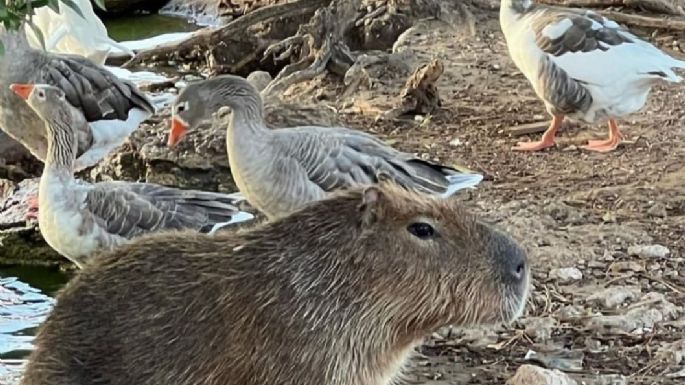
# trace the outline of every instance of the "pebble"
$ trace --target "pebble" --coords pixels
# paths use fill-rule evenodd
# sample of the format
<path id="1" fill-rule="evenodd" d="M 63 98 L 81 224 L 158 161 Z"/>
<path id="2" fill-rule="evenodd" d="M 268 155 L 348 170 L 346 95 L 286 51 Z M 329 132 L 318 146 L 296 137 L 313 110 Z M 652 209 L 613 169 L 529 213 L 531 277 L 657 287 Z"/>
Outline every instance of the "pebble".
<path id="1" fill-rule="evenodd" d="M 557 320 L 551 317 L 532 317 L 520 321 L 525 325 L 525 333 L 537 342 L 540 343 L 544 342 L 550 339 L 554 330 L 558 324 Z"/>
<path id="2" fill-rule="evenodd" d="M 591 295 L 587 298 L 586 302 L 600 305 L 607 309 L 613 309 L 626 302 L 635 300 L 640 296 L 641 292 L 640 287 L 628 286 L 613 286 L 615 287 L 610 287 Z"/>
<path id="3" fill-rule="evenodd" d="M 556 369 L 551 370 L 532 365 L 522 365 L 516 372 L 514 376 L 506 382 L 506 385 L 577 385 L 578 383 L 566 374 Z"/>
<path id="4" fill-rule="evenodd" d="M 630 246 L 628 249 L 628 254 L 633 255 L 644 258 L 666 258 L 670 254 L 670 250 L 666 247 L 658 244 L 652 245 L 640 245 Z"/>
<path id="5" fill-rule="evenodd" d="M 651 207 L 647 210 L 647 214 L 652 217 L 655 217 L 664 218 L 668 216 L 668 214 L 665 206 L 661 204 L 657 203 Z"/>
<path id="6" fill-rule="evenodd" d="M 569 267 L 565 268 L 558 268 L 552 269 L 549 273 L 549 278 L 555 280 L 560 283 L 564 284 L 573 282 L 581 280 L 583 276 L 582 272 L 578 269 L 574 267 Z"/>
<path id="7" fill-rule="evenodd" d="M 458 138 L 452 139 L 449 143 L 450 146 L 455 147 L 461 146 L 464 143 Z"/>

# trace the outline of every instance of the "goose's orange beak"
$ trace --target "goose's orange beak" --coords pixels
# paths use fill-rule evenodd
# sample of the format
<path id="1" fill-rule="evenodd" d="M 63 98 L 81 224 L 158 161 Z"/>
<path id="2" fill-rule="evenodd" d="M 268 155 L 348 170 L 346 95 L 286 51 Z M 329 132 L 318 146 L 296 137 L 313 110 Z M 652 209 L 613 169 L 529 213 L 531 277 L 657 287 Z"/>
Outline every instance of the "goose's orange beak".
<path id="1" fill-rule="evenodd" d="M 169 134 L 167 146 L 172 147 L 178 144 L 188 131 L 188 125 L 179 118 L 174 116 L 171 121 L 171 129 Z"/>
<path id="2" fill-rule="evenodd" d="M 29 100 L 28 99 L 34 87 L 32 84 L 19 84 L 15 83 L 10 85 L 10 89 L 25 100 Z"/>

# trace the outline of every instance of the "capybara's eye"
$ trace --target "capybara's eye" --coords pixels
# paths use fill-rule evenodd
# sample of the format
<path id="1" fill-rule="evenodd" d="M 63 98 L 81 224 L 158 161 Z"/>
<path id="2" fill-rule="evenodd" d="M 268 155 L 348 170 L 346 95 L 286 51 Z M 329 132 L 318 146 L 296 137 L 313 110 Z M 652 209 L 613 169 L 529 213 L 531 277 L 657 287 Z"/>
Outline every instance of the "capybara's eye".
<path id="1" fill-rule="evenodd" d="M 408 226 L 408 231 L 412 234 L 422 239 L 426 239 L 434 237 L 435 233 L 434 228 L 430 225 L 426 223 L 420 222 L 416 222 L 418 223 L 413 223 Z"/>

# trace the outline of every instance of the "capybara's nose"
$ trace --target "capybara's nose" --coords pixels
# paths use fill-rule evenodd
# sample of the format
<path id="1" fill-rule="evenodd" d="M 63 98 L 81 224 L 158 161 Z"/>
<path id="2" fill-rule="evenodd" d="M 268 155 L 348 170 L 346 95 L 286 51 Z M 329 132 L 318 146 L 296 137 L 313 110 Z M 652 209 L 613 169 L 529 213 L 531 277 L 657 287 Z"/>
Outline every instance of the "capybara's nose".
<path id="1" fill-rule="evenodd" d="M 520 245 L 509 236 L 498 231 L 494 231 L 491 251 L 503 282 L 508 285 L 515 287 L 520 290 L 525 290 L 528 282 L 529 267 L 526 253 Z"/>

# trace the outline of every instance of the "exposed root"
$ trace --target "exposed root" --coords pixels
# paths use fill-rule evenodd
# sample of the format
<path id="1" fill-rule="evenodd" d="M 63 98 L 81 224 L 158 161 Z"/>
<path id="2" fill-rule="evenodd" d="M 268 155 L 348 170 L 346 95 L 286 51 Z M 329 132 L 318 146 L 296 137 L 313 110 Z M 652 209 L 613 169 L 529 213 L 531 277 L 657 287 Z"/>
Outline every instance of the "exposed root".
<path id="1" fill-rule="evenodd" d="M 354 62 L 354 58 L 344 40 L 345 33 L 353 26 L 361 0 L 333 0 L 328 7 L 318 9 L 308 23 L 301 25 L 296 35 L 283 40 L 267 48 L 264 56 L 273 56 L 275 61 L 291 60 L 291 64 L 286 65 L 263 92 L 263 94 L 281 93 L 292 85 L 311 79 L 321 74 L 328 68 L 335 73 L 343 75 Z"/>
<path id="2" fill-rule="evenodd" d="M 410 113 L 423 115 L 431 113 L 440 107 L 441 103 L 436 83 L 444 71 L 444 67 L 441 61 L 437 59 L 433 59 L 430 63 L 423 65 L 415 70 L 413 74 L 408 79 L 400 95 L 398 106 L 384 113 L 380 118 L 387 119 L 394 119 L 402 115 Z"/>

